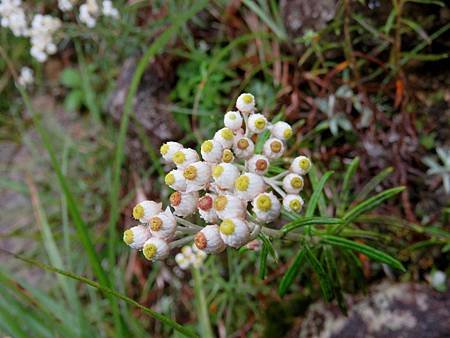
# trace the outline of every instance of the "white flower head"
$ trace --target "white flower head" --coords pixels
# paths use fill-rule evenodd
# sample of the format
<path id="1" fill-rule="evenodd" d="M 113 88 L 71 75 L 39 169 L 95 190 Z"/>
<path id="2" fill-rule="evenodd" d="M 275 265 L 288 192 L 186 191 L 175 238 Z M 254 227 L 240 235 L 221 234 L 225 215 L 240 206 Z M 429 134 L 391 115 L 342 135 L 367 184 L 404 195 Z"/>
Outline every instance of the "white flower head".
<path id="1" fill-rule="evenodd" d="M 298 195 L 291 194 L 284 196 L 282 204 L 284 208 L 289 211 L 297 213 L 300 213 L 303 207 L 304 203 L 303 199 Z"/>
<path id="2" fill-rule="evenodd" d="M 274 138 L 269 138 L 264 144 L 263 148 L 263 152 L 265 156 L 266 156 L 270 159 L 275 159 L 280 158 L 283 154 L 285 150 L 285 148 L 284 144 L 281 140 Z"/>
<path id="3" fill-rule="evenodd" d="M 244 136 L 237 136 L 234 141 L 233 148 L 234 153 L 238 159 L 247 159 L 251 157 L 254 153 L 254 149 L 255 147 L 253 142 L 251 139 Z"/>
<path id="4" fill-rule="evenodd" d="M 169 207 L 167 207 L 166 210 L 152 217 L 149 222 L 149 226 L 152 236 L 166 240 L 170 240 L 174 237 L 176 229 L 176 220 L 171 211 Z"/>
<path id="5" fill-rule="evenodd" d="M 255 109 L 255 99 L 253 95 L 248 93 L 242 93 L 237 99 L 236 106 L 239 111 L 245 114 L 253 113 Z"/>
<path id="6" fill-rule="evenodd" d="M 180 252 L 181 253 L 176 254 L 175 259 L 176 262 L 179 267 L 183 270 L 187 270 L 190 266 L 190 261 L 184 254 Z"/>
<path id="7" fill-rule="evenodd" d="M 169 186 L 171 188 L 178 191 L 182 191 L 182 192 L 186 191 L 186 180 L 183 174 L 183 170 L 179 169 L 177 169 L 170 171 L 165 177 L 165 184 Z"/>
<path id="8" fill-rule="evenodd" d="M 171 206 L 174 210 L 174 214 L 181 217 L 185 217 L 193 214 L 197 210 L 198 192 L 184 193 L 179 192 L 175 192 L 170 195 L 169 201 Z"/>
<path id="9" fill-rule="evenodd" d="M 221 129 L 216 132 L 213 138 L 213 140 L 219 142 L 222 146 L 224 149 L 228 149 L 232 147 L 233 143 L 234 137 L 233 131 L 229 128 L 226 127 Z"/>
<path id="10" fill-rule="evenodd" d="M 191 164 L 200 160 L 198 153 L 194 150 L 190 148 L 185 148 L 177 151 L 173 154 L 172 159 L 176 166 L 180 169 L 184 169 Z"/>
<path id="11" fill-rule="evenodd" d="M 234 156 L 233 152 L 229 149 L 224 149 L 222 156 L 222 162 L 226 163 L 230 163 L 234 162 L 235 157 Z"/>
<path id="12" fill-rule="evenodd" d="M 221 252 L 227 247 L 221 237 L 218 225 L 208 225 L 195 235 L 194 241 L 196 248 L 205 252 L 209 254 L 216 254 Z"/>
<path id="13" fill-rule="evenodd" d="M 20 75 L 17 82 L 18 82 L 18 84 L 25 87 L 33 84 L 34 80 L 33 70 L 31 68 L 27 67 L 22 67 L 20 73 Z"/>
<path id="14" fill-rule="evenodd" d="M 255 134 L 259 134 L 263 132 L 267 129 L 268 123 L 267 119 L 263 115 L 258 113 L 259 114 L 253 114 L 249 116 L 248 121 L 248 127 L 251 132 Z"/>
<path id="15" fill-rule="evenodd" d="M 210 181 L 211 177 L 211 167 L 205 162 L 198 161 L 191 164 L 184 169 L 183 175 L 186 180 L 186 192 L 190 192 L 197 191 L 204 189 Z"/>
<path id="16" fill-rule="evenodd" d="M 208 193 L 207 193 L 198 200 L 198 204 L 197 205 L 200 216 L 203 219 L 208 223 L 216 223 L 219 219 L 215 209 L 214 208 L 214 200 L 216 197 L 215 195 Z"/>
<path id="17" fill-rule="evenodd" d="M 283 182 L 283 189 L 289 194 L 297 194 L 302 190 L 304 185 L 304 181 L 302 177 L 297 174 L 291 173 L 284 177 Z"/>
<path id="18" fill-rule="evenodd" d="M 247 210 L 247 203 L 243 201 L 235 195 L 229 195 L 231 194 L 226 195 L 220 195 L 215 198 L 214 203 L 214 207 L 216 212 L 220 219 L 233 218 L 245 218 Z"/>
<path id="19" fill-rule="evenodd" d="M 272 125 L 271 130 L 270 130 L 273 137 L 281 140 L 285 141 L 292 137 L 293 131 L 292 132 L 292 127 L 287 123 L 283 121 L 279 121 Z"/>
<path id="20" fill-rule="evenodd" d="M 162 260 L 166 258 L 168 255 L 170 250 L 168 245 L 167 242 L 162 239 L 154 237 L 152 237 L 145 242 L 143 246 L 143 253 L 146 259 L 152 261 Z"/>
<path id="21" fill-rule="evenodd" d="M 42 62 L 46 61 L 49 55 L 56 53 L 57 49 L 56 45 L 53 39 L 53 35 L 59 30 L 62 24 L 58 18 L 47 15 L 36 14 L 33 18 L 30 29 L 29 33 L 31 45 L 30 53 L 37 61 Z"/>
<path id="22" fill-rule="evenodd" d="M 225 114 L 224 119 L 224 126 L 232 130 L 238 130 L 242 127 L 243 119 L 239 111 L 230 111 Z"/>
<path id="23" fill-rule="evenodd" d="M 222 190 L 232 190 L 234 187 L 234 183 L 236 179 L 240 174 L 239 169 L 234 165 L 230 163 L 221 163 L 213 167 L 212 175 L 217 187 Z"/>
<path id="24" fill-rule="evenodd" d="M 246 221 L 238 218 L 225 218 L 220 225 L 220 235 L 224 243 L 229 246 L 236 248 L 239 248 L 244 245 L 249 241 L 250 237 L 250 230 L 248 225 Z"/>
<path id="25" fill-rule="evenodd" d="M 204 160 L 209 163 L 217 163 L 221 161 L 224 149 L 221 143 L 217 141 L 213 140 L 207 140 L 202 143 L 201 148 L 201 154 Z"/>
<path id="26" fill-rule="evenodd" d="M 165 161 L 173 161 L 173 155 L 178 151 L 183 149 L 184 147 L 180 143 L 171 141 L 170 142 L 164 143 L 160 148 L 160 152 Z"/>
<path id="27" fill-rule="evenodd" d="M 271 192 L 267 193 L 262 193 L 255 197 L 252 202 L 253 210 L 255 214 L 257 219 L 262 222 L 268 223 L 273 221 L 279 217 L 281 209 L 281 205 L 277 197 Z"/>
<path id="28" fill-rule="evenodd" d="M 247 162 L 247 167 L 250 172 L 260 175 L 265 175 L 267 172 L 269 168 L 270 163 L 268 158 L 265 156 L 256 154 L 251 157 Z"/>
<path id="29" fill-rule="evenodd" d="M 73 9 L 73 4 L 74 6 L 73 0 L 58 0 L 58 6 L 61 11 L 65 12 L 69 11 Z"/>
<path id="30" fill-rule="evenodd" d="M 151 234 L 148 226 L 144 225 L 140 224 L 142 225 L 138 225 L 126 230 L 125 231 L 123 235 L 123 241 L 132 248 L 135 249 L 142 249 L 142 248 L 144 244 L 151 236 Z"/>
<path id="31" fill-rule="evenodd" d="M 154 216 L 162 211 L 162 205 L 163 204 L 152 201 L 146 200 L 137 204 L 133 209 L 133 218 L 140 221 L 142 223 L 148 223 L 150 219 L 150 218 Z"/>
<path id="32" fill-rule="evenodd" d="M 96 0 L 87 0 L 86 3 L 82 4 L 79 8 L 79 18 L 81 22 L 85 24 L 88 28 L 91 28 L 95 27 L 97 18 L 98 17 L 100 13 L 100 9 L 98 5 Z"/>
<path id="33" fill-rule="evenodd" d="M 118 10 L 114 7 L 112 1 L 108 0 L 104 0 L 102 3 L 102 15 L 116 19 L 118 19 L 119 18 L 119 14 Z"/>
<path id="34" fill-rule="evenodd" d="M 2 0 L 0 3 L 0 23 L 2 27 L 9 28 L 15 36 L 19 37 L 22 36 L 27 36 L 29 32 L 28 27 L 26 15 L 24 10 L 22 7 L 22 0 Z"/>
<path id="35" fill-rule="evenodd" d="M 304 175 L 308 173 L 310 171 L 312 164 L 309 158 L 305 156 L 297 156 L 292 162 L 290 168 L 291 171 L 295 173 L 300 175 Z"/>
<path id="36" fill-rule="evenodd" d="M 237 178 L 235 181 L 235 194 L 240 198 L 245 201 L 249 201 L 255 198 L 259 194 L 265 191 L 266 187 L 265 183 L 262 177 L 256 174 L 252 173 L 245 173 Z"/>

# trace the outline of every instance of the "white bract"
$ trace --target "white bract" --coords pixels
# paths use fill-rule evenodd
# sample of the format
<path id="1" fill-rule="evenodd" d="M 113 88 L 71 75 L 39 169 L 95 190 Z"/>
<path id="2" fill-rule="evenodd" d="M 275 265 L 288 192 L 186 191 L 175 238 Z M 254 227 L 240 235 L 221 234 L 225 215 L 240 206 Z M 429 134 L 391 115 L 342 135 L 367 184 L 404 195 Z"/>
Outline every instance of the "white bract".
<path id="1" fill-rule="evenodd" d="M 239 248 L 255 240 L 261 231 L 270 234 L 278 230 L 266 228 L 281 218 L 281 206 L 289 212 L 300 213 L 304 203 L 299 194 L 304 184 L 303 176 L 311 169 L 311 161 L 303 156 L 296 157 L 291 163 L 289 169 L 284 168 L 290 159 L 284 157 L 288 139 L 293 135 L 292 127 L 284 122 L 271 123 L 265 116 L 256 112 L 255 98 L 250 94 L 241 94 L 236 103 L 237 111 L 228 111 L 223 118 L 225 127 L 215 132 L 213 138 L 203 142 L 199 148 L 200 153 L 177 142 L 170 141 L 162 145 L 160 149 L 163 159 L 178 168 L 169 170 L 164 179 L 167 186 L 175 191 L 171 193 L 169 200 L 170 206 L 163 213 L 160 203 L 145 201 L 138 204 L 133 210 L 133 216 L 141 222 L 147 224 L 131 228 L 124 233 L 124 241 L 132 247 L 143 249 L 144 256 L 150 260 L 164 259 L 168 254 L 169 250 L 193 241 L 194 246 L 185 246 L 174 258 L 181 270 L 193 266 L 200 266 L 206 254 L 218 254 L 228 247 Z M 271 131 L 268 140 L 266 135 L 265 130 Z"/>

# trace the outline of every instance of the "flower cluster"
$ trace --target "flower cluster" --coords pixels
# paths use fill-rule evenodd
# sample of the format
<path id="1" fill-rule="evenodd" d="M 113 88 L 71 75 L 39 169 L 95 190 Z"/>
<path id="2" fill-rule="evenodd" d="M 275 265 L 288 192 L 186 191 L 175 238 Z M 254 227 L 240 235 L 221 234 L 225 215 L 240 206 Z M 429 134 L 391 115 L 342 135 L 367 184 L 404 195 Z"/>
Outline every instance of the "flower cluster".
<path id="1" fill-rule="evenodd" d="M 33 70 L 28 67 L 22 67 L 20 73 L 18 80 L 18 84 L 25 87 L 33 84 L 34 83 L 34 79 Z"/>
<path id="2" fill-rule="evenodd" d="M 174 167 L 165 177 L 165 183 L 175 191 L 169 196 L 170 206 L 162 212 L 162 205 L 153 201 L 143 201 L 133 208 L 133 217 L 143 223 L 125 231 L 123 240 L 134 249 L 142 249 L 145 257 L 153 261 L 167 257 L 170 249 L 193 239 L 196 248 L 208 254 L 216 254 L 224 251 L 227 247 L 240 248 L 257 237 L 262 228 L 279 218 L 282 208 L 290 212 L 299 213 L 304 203 L 299 193 L 303 189 L 304 181 L 303 177 L 311 168 L 311 161 L 306 156 L 298 156 L 291 161 L 289 169 L 273 174 L 273 164 L 283 165 L 287 142 L 293 133 L 291 126 L 285 122 L 270 123 L 264 115 L 256 112 L 255 100 L 253 95 L 246 93 L 239 96 L 236 103 L 237 111 L 228 111 L 224 117 L 224 128 L 217 131 L 212 139 L 204 141 L 201 145 L 199 153 L 176 142 L 168 142 L 162 145 L 160 151 L 163 159 Z M 197 213 L 204 220 L 205 226 L 200 226 L 186 220 Z M 179 235 L 186 237 L 170 242 Z"/>
<path id="3" fill-rule="evenodd" d="M 59 18 L 49 15 L 36 14 L 31 17 L 27 16 L 21 0 L 0 0 L 0 20 L 1 26 L 10 29 L 15 36 L 20 37 L 29 37 L 31 45 L 30 54 L 39 62 L 45 62 L 49 55 L 55 54 L 57 50 L 55 35 L 62 28 L 62 23 Z M 79 6 L 79 17 L 80 21 L 90 28 L 96 25 L 97 18 L 101 15 L 115 19 L 119 18 L 119 13 L 110 0 L 102 1 L 100 6 L 95 0 L 88 0 L 83 4 Z M 61 11 L 66 12 L 72 10 L 77 0 L 58 0 L 58 6 Z"/>
<path id="4" fill-rule="evenodd" d="M 184 246 L 179 253 L 175 256 L 175 260 L 178 265 L 182 270 L 186 270 L 192 267 L 198 268 L 202 265 L 204 261 L 207 256 L 204 252 L 200 250 L 194 245 L 190 246 Z"/>

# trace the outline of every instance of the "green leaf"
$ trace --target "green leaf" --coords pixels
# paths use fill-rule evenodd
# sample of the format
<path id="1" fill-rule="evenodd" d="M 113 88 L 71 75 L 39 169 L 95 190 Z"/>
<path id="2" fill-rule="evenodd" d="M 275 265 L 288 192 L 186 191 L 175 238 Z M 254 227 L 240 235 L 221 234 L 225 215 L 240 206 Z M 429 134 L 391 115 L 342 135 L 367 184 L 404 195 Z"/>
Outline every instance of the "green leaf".
<path id="1" fill-rule="evenodd" d="M 364 200 L 384 179 L 391 174 L 394 170 L 392 167 L 388 167 L 383 170 L 370 180 L 360 191 L 356 196 L 353 203 L 355 203 Z"/>
<path id="2" fill-rule="evenodd" d="M 83 102 L 83 93 L 80 89 L 77 89 L 70 91 L 70 93 L 65 97 L 64 102 L 64 107 L 67 111 L 71 112 L 75 112 L 78 111 L 81 106 Z"/>
<path id="3" fill-rule="evenodd" d="M 300 248 L 293 262 L 286 272 L 283 276 L 279 285 L 278 292 L 280 296 L 284 296 L 289 287 L 291 286 L 293 282 L 295 277 L 299 274 L 301 270 L 300 270 L 304 261 L 306 253 L 306 251 L 304 248 Z"/>
<path id="4" fill-rule="evenodd" d="M 301 227 L 311 225 L 323 225 L 327 224 L 336 225 L 343 224 L 344 222 L 343 220 L 339 218 L 323 217 L 318 217 L 312 216 L 314 217 L 300 217 L 295 220 L 288 223 L 283 226 L 281 230 L 285 233 L 287 233 Z"/>
<path id="5" fill-rule="evenodd" d="M 326 301 L 330 301 L 333 297 L 332 284 L 330 279 L 328 275 L 320 262 L 311 250 L 308 245 L 303 246 L 305 247 L 306 257 L 312 268 L 316 273 L 318 277 L 321 290 L 324 297 Z"/>
<path id="6" fill-rule="evenodd" d="M 381 204 L 386 200 L 392 197 L 405 190 L 405 187 L 401 186 L 402 187 L 397 187 L 386 190 L 362 202 L 354 207 L 345 214 L 342 218 L 348 223 L 354 221 L 360 215 L 372 210 Z"/>
<path id="7" fill-rule="evenodd" d="M 65 68 L 61 74 L 60 77 L 60 82 L 65 86 L 72 89 L 77 88 L 75 89 L 81 88 L 82 81 L 81 80 L 81 76 L 79 71 L 73 68 Z"/>
<path id="8" fill-rule="evenodd" d="M 0 251 L 10 256 L 12 256 L 27 263 L 35 266 L 47 271 L 59 274 L 78 281 L 84 284 L 88 285 L 109 295 L 122 300 L 129 304 L 142 310 L 143 312 L 160 321 L 164 324 L 183 334 L 188 337 L 198 337 L 195 333 L 185 328 L 168 317 L 147 307 L 120 293 L 113 289 L 104 286 L 94 281 L 82 276 L 77 275 L 73 273 L 65 271 L 29 258 L 6 251 L 7 250 L 0 249 Z"/>
<path id="9" fill-rule="evenodd" d="M 365 244 L 358 243 L 347 239 L 335 236 L 329 235 L 324 235 L 320 237 L 321 242 L 335 246 L 341 247 L 347 249 L 357 251 L 364 254 L 369 257 L 375 260 L 389 265 L 392 267 L 404 272 L 406 271 L 401 262 L 389 255 L 379 250 L 369 246 Z"/>
<path id="10" fill-rule="evenodd" d="M 344 176 L 344 179 L 341 192 L 339 198 L 339 202 L 336 213 L 338 216 L 342 215 L 346 208 L 347 208 L 350 190 L 350 186 L 351 180 L 355 174 L 356 170 L 358 169 L 359 163 L 360 162 L 358 157 L 357 157 L 352 160 L 352 161 L 348 167 Z"/>
<path id="11" fill-rule="evenodd" d="M 335 257 L 331 246 L 326 245 L 323 249 L 323 254 L 326 270 L 327 270 L 331 280 L 333 288 L 333 293 L 342 312 L 347 316 L 347 306 L 343 295 L 342 290 L 340 279 Z"/>
<path id="12" fill-rule="evenodd" d="M 262 245 L 259 256 L 259 278 L 263 280 L 264 279 L 265 279 L 267 268 L 267 258 L 269 250 L 265 242 L 263 242 Z"/>
<path id="13" fill-rule="evenodd" d="M 308 203 L 308 205 L 305 213 L 305 217 L 309 217 L 313 216 L 314 213 L 318 202 L 322 195 L 322 191 L 325 185 L 326 181 L 330 178 L 333 173 L 333 171 L 328 171 L 323 175 L 318 184 L 314 187 L 314 191 Z"/>

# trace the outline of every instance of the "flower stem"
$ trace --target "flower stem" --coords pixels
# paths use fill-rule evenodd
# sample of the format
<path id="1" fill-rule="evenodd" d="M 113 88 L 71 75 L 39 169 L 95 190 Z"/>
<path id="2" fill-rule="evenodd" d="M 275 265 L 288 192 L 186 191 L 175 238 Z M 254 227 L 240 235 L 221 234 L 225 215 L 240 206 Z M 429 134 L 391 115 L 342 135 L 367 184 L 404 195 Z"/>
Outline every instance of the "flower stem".
<path id="1" fill-rule="evenodd" d="M 172 249 L 173 249 L 188 243 L 194 239 L 194 236 L 192 235 L 190 235 L 174 241 L 169 243 L 169 248 Z"/>
<path id="2" fill-rule="evenodd" d="M 175 216 L 175 218 L 178 223 L 183 225 L 189 228 L 197 230 L 201 230 L 203 227 L 200 226 L 191 222 L 180 217 Z"/>
<path id="3" fill-rule="evenodd" d="M 199 268 L 193 267 L 192 272 L 194 279 L 194 288 L 196 296 L 198 311 L 197 310 L 200 325 L 201 337 L 213 338 L 214 336 L 209 318 L 209 313 L 205 296 L 203 288 L 203 283 L 201 273 Z"/>

